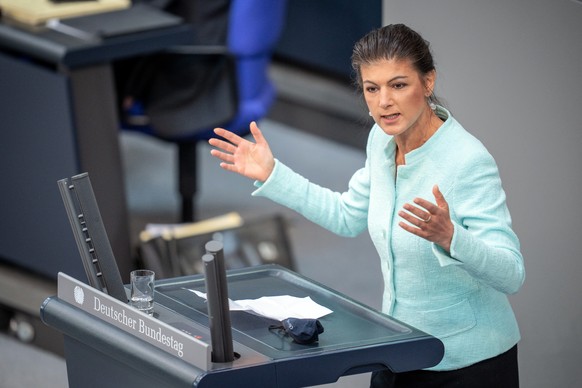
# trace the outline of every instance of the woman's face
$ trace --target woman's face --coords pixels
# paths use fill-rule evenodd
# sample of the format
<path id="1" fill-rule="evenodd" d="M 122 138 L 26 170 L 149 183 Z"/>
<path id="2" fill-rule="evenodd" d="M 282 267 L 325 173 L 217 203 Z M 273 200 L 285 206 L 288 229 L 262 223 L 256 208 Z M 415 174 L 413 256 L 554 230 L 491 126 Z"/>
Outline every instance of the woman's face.
<path id="1" fill-rule="evenodd" d="M 365 100 L 369 110 L 374 120 L 383 130 L 387 134 L 394 136 L 404 135 L 409 136 L 425 122 L 426 118 L 430 117 L 430 109 L 427 103 L 427 98 L 431 93 L 434 86 L 435 73 L 434 71 L 425 76 L 421 76 L 408 60 L 388 60 L 384 59 L 367 65 L 362 65 L 360 69 Z"/>

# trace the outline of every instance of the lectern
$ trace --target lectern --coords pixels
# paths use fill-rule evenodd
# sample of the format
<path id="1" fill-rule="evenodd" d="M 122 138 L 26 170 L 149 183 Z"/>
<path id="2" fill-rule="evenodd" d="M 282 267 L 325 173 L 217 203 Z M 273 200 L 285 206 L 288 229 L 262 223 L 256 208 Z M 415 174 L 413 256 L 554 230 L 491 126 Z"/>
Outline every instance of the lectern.
<path id="1" fill-rule="evenodd" d="M 205 291 L 203 275 L 196 275 L 156 281 L 155 314 L 152 318 L 101 292 L 83 284 L 59 279 L 59 295 L 47 299 L 41 307 L 41 318 L 48 325 L 62 332 L 65 338 L 65 351 L 70 388 L 112 386 L 135 387 L 153 386 L 176 387 L 300 387 L 336 382 L 341 376 L 367 372 L 387 367 L 398 372 L 426 368 L 436 365 L 443 356 L 444 348 L 439 340 L 404 323 L 397 321 L 335 291 L 276 264 L 226 271 L 230 299 L 254 299 L 264 296 L 288 295 L 299 297 L 307 296 L 334 312 L 319 319 L 326 330 L 315 344 L 301 345 L 269 329 L 271 320 L 246 312 L 231 312 L 233 346 L 236 357 L 231 363 L 213 363 L 210 357 L 210 335 L 206 302 L 192 291 Z M 80 306 L 74 299 L 75 287 L 85 290 L 85 307 Z M 105 319 L 103 311 L 117 318 L 113 324 Z M 193 353 L 186 359 L 186 351 Z"/>

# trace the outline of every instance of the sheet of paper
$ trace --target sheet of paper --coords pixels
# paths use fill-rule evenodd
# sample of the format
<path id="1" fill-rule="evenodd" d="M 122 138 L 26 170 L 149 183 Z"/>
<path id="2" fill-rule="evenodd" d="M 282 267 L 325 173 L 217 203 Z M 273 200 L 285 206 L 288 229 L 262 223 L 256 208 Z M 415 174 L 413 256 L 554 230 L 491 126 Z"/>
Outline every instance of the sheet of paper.
<path id="1" fill-rule="evenodd" d="M 333 312 L 333 311 L 316 303 L 309 297 L 300 298 L 286 295 L 280 296 L 267 296 L 256 299 L 252 299 L 238 300 L 234 301 L 229 299 L 230 311 L 249 311 L 262 316 L 280 321 L 289 318 L 318 319 Z M 192 289 L 186 289 L 193 293 L 206 300 L 206 294 Z"/>

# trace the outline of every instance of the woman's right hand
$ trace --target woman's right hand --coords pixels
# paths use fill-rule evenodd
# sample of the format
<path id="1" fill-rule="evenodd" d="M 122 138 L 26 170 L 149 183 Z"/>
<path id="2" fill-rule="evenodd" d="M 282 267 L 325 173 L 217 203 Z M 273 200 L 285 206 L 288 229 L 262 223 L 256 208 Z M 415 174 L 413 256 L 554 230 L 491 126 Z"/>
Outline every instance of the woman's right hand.
<path id="1" fill-rule="evenodd" d="M 249 141 L 223 128 L 217 128 L 214 130 L 215 134 L 225 139 L 211 138 L 208 143 L 217 149 L 211 150 L 211 155 L 221 160 L 220 167 L 228 171 L 235 172 L 251 179 L 263 182 L 270 176 L 275 164 L 274 157 L 266 140 L 254 120 L 250 125 L 250 131 L 256 143 Z"/>

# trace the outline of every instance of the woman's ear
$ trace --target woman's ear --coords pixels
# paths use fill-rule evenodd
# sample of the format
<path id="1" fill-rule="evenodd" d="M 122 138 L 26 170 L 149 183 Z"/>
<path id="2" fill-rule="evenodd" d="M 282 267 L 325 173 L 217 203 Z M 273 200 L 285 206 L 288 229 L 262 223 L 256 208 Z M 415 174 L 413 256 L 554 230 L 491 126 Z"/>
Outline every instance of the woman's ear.
<path id="1" fill-rule="evenodd" d="M 433 94 L 436 80 L 436 70 L 433 69 L 425 75 L 424 79 L 424 83 L 426 90 L 426 96 L 428 97 L 432 95 Z"/>

